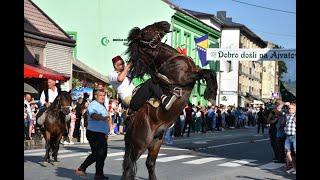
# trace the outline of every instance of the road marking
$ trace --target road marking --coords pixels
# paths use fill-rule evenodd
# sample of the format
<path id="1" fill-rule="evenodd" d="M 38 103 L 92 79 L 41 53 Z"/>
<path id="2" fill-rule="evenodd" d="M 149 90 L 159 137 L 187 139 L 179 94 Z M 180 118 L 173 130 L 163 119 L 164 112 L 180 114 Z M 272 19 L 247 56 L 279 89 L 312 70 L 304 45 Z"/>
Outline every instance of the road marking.
<path id="1" fill-rule="evenodd" d="M 120 156 L 125 154 L 125 152 L 116 152 L 118 153 L 113 153 L 107 154 L 107 159 L 109 157 Z M 83 159 L 84 158 L 86 158 L 86 156 L 84 157 L 79 157 Z M 91 152 L 87 153 L 90 154 L 90 153 Z"/>
<path id="2" fill-rule="evenodd" d="M 141 155 L 141 157 L 139 159 L 147 158 L 148 154 L 145 154 Z M 117 158 L 119 159 L 114 159 L 118 161 L 123 160 L 123 158 L 122 158 Z M 158 158 L 159 156 L 163 156 L 167 154 L 158 154 Z"/>
<path id="3" fill-rule="evenodd" d="M 237 167 L 247 164 L 251 164 L 251 162 L 254 162 L 258 160 L 245 159 L 241 159 L 243 160 L 237 160 L 221 164 L 217 165 L 219 166 L 228 167 Z"/>
<path id="4" fill-rule="evenodd" d="M 45 149 L 34 149 L 30 150 L 25 150 L 24 152 L 25 154 L 28 153 L 38 152 L 45 151 Z"/>
<path id="5" fill-rule="evenodd" d="M 45 151 L 41 152 L 29 153 L 23 155 L 25 156 L 38 156 L 45 155 Z M 58 155 L 61 153 L 65 153 L 72 152 L 72 150 L 60 150 L 59 152 L 58 150 Z"/>
<path id="6" fill-rule="evenodd" d="M 185 151 L 191 151 L 188 149 L 177 148 L 163 147 L 162 149 L 162 147 L 159 149 L 166 150 L 172 150 Z"/>
<path id="7" fill-rule="evenodd" d="M 116 156 L 123 155 L 126 153 L 124 152 L 119 152 L 115 153 L 107 154 L 107 157 L 112 157 Z"/>
<path id="8" fill-rule="evenodd" d="M 198 150 L 205 149 L 209 149 L 219 147 L 221 147 L 233 145 L 246 143 L 250 143 L 250 141 L 242 141 L 244 142 L 240 142 L 225 144 L 219 145 L 206 147 L 202 148 L 198 148 Z M 257 142 L 262 141 L 266 141 L 270 139 L 268 137 L 267 139 L 253 140 L 253 141 Z"/>
<path id="9" fill-rule="evenodd" d="M 257 169 L 261 169 L 270 170 L 277 169 L 285 165 L 285 163 L 277 163 L 271 162 L 266 164 L 265 164 L 258 167 L 254 167 Z"/>
<path id="10" fill-rule="evenodd" d="M 207 141 L 193 141 L 195 142 L 191 142 L 194 144 L 207 144 Z"/>
<path id="11" fill-rule="evenodd" d="M 197 164 L 202 164 L 214 161 L 216 161 L 221 160 L 226 158 L 223 158 L 209 157 L 207 158 L 203 158 L 195 160 L 184 162 L 182 163 L 187 164 L 195 164 L 199 165 Z"/>
<path id="12" fill-rule="evenodd" d="M 77 153 L 67 154 L 59 155 L 58 153 L 58 158 L 65 158 L 69 157 L 82 156 L 88 155 L 88 152 L 81 152 Z"/>
<path id="13" fill-rule="evenodd" d="M 177 155 L 179 156 L 174 156 L 168 157 L 160 158 L 155 161 L 159 162 L 168 162 L 176 160 L 188 158 L 194 157 L 196 156 L 188 155 Z"/>

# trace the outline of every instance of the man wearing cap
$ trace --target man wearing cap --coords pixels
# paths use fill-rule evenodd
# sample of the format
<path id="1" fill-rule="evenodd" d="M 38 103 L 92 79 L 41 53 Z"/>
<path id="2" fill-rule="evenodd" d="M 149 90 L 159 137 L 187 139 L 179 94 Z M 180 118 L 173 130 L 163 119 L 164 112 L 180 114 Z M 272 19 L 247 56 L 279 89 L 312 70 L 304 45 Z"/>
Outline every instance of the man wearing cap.
<path id="1" fill-rule="evenodd" d="M 145 102 L 147 100 L 153 96 L 161 100 L 162 104 L 166 110 L 169 110 L 177 97 L 174 95 L 168 96 L 164 95 L 162 90 L 158 84 L 153 83 L 151 79 L 148 80 L 139 86 L 139 88 L 133 96 L 133 91 L 135 87 L 131 82 L 127 76 L 129 71 L 132 66 L 131 63 L 125 66 L 123 59 L 119 56 L 117 56 L 112 59 L 114 69 L 115 70 L 109 73 L 108 78 L 111 84 L 117 91 L 122 101 L 125 105 L 130 106 L 130 110 L 131 109 L 135 111 L 139 109 Z M 135 103 L 129 103 L 133 101 Z"/>

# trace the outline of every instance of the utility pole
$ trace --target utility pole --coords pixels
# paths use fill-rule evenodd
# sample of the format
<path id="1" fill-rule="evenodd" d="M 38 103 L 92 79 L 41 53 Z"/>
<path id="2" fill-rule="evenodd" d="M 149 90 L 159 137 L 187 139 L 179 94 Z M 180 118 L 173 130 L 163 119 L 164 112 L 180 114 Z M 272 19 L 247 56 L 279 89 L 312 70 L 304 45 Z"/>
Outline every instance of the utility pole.
<path id="1" fill-rule="evenodd" d="M 217 100 L 218 106 L 220 106 L 220 102 L 221 88 L 221 73 L 225 71 L 220 71 L 219 69 L 218 74 L 219 78 L 218 79 L 218 102 Z"/>

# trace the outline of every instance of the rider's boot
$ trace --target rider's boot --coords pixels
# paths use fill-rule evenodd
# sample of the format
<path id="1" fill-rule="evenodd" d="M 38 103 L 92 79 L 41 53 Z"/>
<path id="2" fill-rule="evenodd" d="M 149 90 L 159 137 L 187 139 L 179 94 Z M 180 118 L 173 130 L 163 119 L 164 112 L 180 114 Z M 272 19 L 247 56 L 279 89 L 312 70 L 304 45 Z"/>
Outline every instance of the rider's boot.
<path id="1" fill-rule="evenodd" d="M 164 95 L 161 96 L 161 101 L 164 106 L 166 110 L 169 110 L 177 98 L 177 96 L 175 95 L 168 96 Z"/>

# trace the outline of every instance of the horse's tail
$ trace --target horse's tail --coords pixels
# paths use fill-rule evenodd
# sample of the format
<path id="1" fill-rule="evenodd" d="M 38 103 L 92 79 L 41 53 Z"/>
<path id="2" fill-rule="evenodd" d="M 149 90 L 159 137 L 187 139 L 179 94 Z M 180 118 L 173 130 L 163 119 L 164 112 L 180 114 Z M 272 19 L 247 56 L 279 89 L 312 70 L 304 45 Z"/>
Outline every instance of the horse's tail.
<path id="1" fill-rule="evenodd" d="M 131 117 L 127 116 L 125 124 L 126 128 L 125 141 L 125 153 L 123 163 L 122 165 L 123 169 L 123 174 L 121 179 L 123 180 L 130 179 L 134 179 L 135 176 L 137 171 L 136 160 L 132 155 L 134 147 L 133 142 L 132 144 L 132 139 L 133 123 Z"/>
<path id="2" fill-rule="evenodd" d="M 204 93 L 204 98 L 208 100 L 213 103 L 215 102 L 216 98 L 218 85 L 217 84 L 216 72 L 212 70 L 208 69 L 200 69 L 199 72 L 200 78 L 204 78 L 206 81 L 207 87 Z"/>

